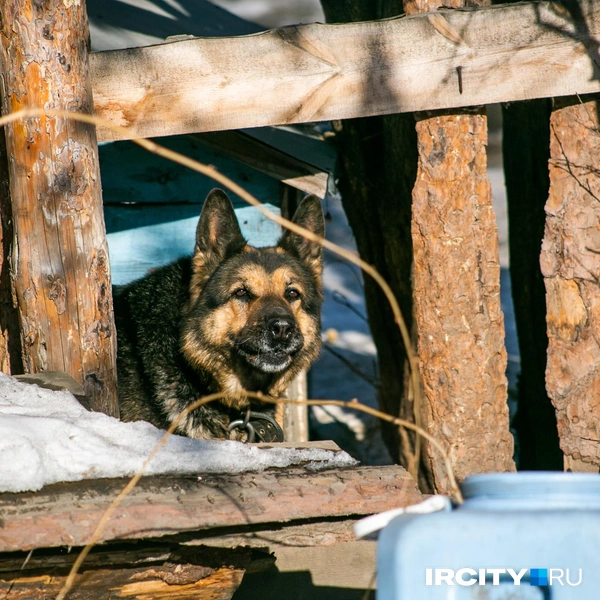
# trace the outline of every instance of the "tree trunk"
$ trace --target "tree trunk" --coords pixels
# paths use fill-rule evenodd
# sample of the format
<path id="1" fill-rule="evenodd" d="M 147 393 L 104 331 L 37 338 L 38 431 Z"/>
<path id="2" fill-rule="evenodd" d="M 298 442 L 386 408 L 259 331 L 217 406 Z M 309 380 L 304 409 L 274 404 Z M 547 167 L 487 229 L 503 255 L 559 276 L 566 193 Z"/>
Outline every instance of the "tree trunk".
<path id="1" fill-rule="evenodd" d="M 378 351 L 381 384 L 380 403 L 385 411 L 418 421 L 425 415 L 430 431 L 453 449 L 453 461 L 459 478 L 474 472 L 514 469 L 508 419 L 503 320 L 500 308 L 497 236 L 486 169 L 485 145 L 487 141 L 486 119 L 482 111 L 477 115 L 454 114 L 430 119 L 418 118 L 417 129 L 419 137 L 419 172 L 412 201 L 413 222 L 411 235 L 411 191 L 415 177 L 415 124 L 404 115 L 342 122 L 339 134 L 342 166 L 340 185 L 343 201 L 362 257 L 376 266 L 391 285 L 411 328 L 418 330 L 419 354 L 426 393 L 425 407 L 414 407 L 407 393 L 406 360 L 387 303 L 373 283 L 366 283 L 366 298 L 372 332 Z M 398 13 L 397 2 L 379 2 L 377 10 L 349 0 L 343 3 L 324 0 L 323 4 L 328 22 L 360 20 L 388 17 Z M 444 465 L 434 449 L 428 448 L 425 453 L 425 489 L 449 491 Z M 387 431 L 392 453 L 408 465 L 415 448 L 413 439 Z M 431 8 L 421 3 L 406 3 L 407 11 Z M 413 245 L 415 258 L 412 292 L 411 283 Z M 476 275 L 462 274 L 466 264 Z M 463 150 L 464 137 L 470 142 Z M 441 238 L 449 244 L 438 244 Z"/>
<path id="2" fill-rule="evenodd" d="M 563 455 L 559 445 L 555 411 L 546 391 L 545 375 L 548 341 L 546 330 L 546 307 L 544 281 L 540 268 L 539 256 L 545 221 L 544 205 L 548 197 L 549 184 L 548 163 L 550 155 L 550 120 L 551 100 L 544 99 L 514 103 L 503 107 L 503 157 L 508 204 L 509 230 L 510 274 L 521 365 L 518 387 L 518 408 L 515 421 L 518 443 L 518 465 L 521 470 L 563 470 Z"/>
<path id="3" fill-rule="evenodd" d="M 588 470 L 576 466 L 578 461 L 599 467 L 600 463 L 600 349 L 600 233 L 598 227 L 600 219 L 600 172 L 597 165 L 600 152 L 600 128 L 598 95 L 591 98 L 568 98 L 555 100 L 550 122 L 550 190 L 546 208 L 546 226 L 542 248 L 541 264 L 546 286 L 547 312 L 547 327 L 549 342 L 546 378 L 548 393 L 556 409 L 560 444 L 573 470 Z"/>
<path id="4" fill-rule="evenodd" d="M 472 473 L 514 470 L 512 436 L 509 431 L 506 370 L 507 360 L 504 342 L 504 321 L 500 303 L 500 272 L 497 229 L 492 204 L 491 188 L 487 175 L 487 120 L 484 108 L 465 111 L 445 111 L 434 116 L 419 115 L 417 122 L 419 165 L 413 196 L 412 230 L 415 267 L 413 277 L 416 328 L 418 332 L 418 351 L 424 388 L 424 404 L 429 432 L 451 449 L 451 459 L 455 474 L 459 480 Z M 429 445 L 425 448 L 431 489 L 443 493 L 450 490 L 445 466 L 439 454 Z M 443 4 L 438 0 L 405 0 L 405 10 L 410 14 L 435 10 Z M 458 93 L 462 93 L 462 75 L 460 71 L 456 73 Z M 465 7 L 465 0 L 452 0 L 451 7 Z M 488 5 L 490 1 L 480 0 L 475 5 Z"/>
<path id="5" fill-rule="evenodd" d="M 411 285 L 412 249 L 410 230 L 410 215 L 411 193 L 416 173 L 416 138 L 413 114 L 354 119 L 336 123 L 336 139 L 340 154 L 339 183 L 343 205 L 356 240 L 360 256 L 375 267 L 390 285 L 399 303 L 408 327 L 412 329 L 412 289 Z M 378 392 L 380 408 L 385 412 L 414 421 L 413 410 L 413 399 L 409 394 L 408 378 L 409 372 L 401 336 L 388 303 L 378 285 L 369 278 L 365 278 L 365 295 L 370 328 L 377 348 L 380 386 Z M 352 0 L 322 0 L 328 23 L 370 20 L 395 16 L 399 10 L 397 2 L 386 0 L 378 3 L 356 2 Z M 411 433 L 383 422 L 382 434 L 392 457 L 406 467 L 411 467 L 411 459 L 414 455 L 415 438 Z"/>
<path id="6" fill-rule="evenodd" d="M 458 480 L 472 473 L 514 470 L 512 436 L 509 431 L 506 370 L 507 360 L 504 344 L 504 321 L 500 303 L 500 272 L 497 230 L 487 169 L 487 121 L 484 109 L 477 109 L 471 114 L 453 112 L 417 120 L 419 168 L 413 195 L 413 224 L 415 316 L 418 333 L 418 352 L 425 392 L 424 397 L 429 432 L 452 449 L 452 463 Z M 449 491 L 446 468 L 438 453 L 429 445 L 426 449 L 432 475 L 431 487 L 440 494 Z"/>
<path id="7" fill-rule="evenodd" d="M 21 323 L 24 366 L 26 372 L 53 370 L 64 371 L 82 383 L 93 408 L 117 416 L 115 352 L 116 342 L 112 311 L 111 283 L 102 206 L 97 144 L 94 127 L 62 118 L 40 117 L 16 122 L 6 128 L 15 246 L 12 252 L 12 268 Z M 1 9 L 1 34 L 0 62 L 3 84 L 2 111 L 6 113 L 25 107 L 57 109 L 90 113 L 92 109 L 91 87 L 87 69 L 89 46 L 89 36 L 84 2 L 4 0 Z"/>

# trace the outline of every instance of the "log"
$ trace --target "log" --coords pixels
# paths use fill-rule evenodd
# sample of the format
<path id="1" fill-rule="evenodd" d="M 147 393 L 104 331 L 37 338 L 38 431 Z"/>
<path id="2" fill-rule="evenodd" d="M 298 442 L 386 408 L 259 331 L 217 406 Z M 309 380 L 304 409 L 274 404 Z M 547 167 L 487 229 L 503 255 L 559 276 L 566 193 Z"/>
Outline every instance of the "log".
<path id="1" fill-rule="evenodd" d="M 12 268 L 20 317 L 25 372 L 64 371 L 81 383 L 94 409 L 117 416 L 115 345 L 110 273 L 103 215 L 97 145 L 94 127 L 59 118 L 41 117 L 18 122 L 6 127 L 15 246 L 12 251 Z M 88 28 L 84 2 L 6 0 L 1 6 L 0 67 L 3 84 L 2 112 L 6 113 L 26 107 L 43 107 L 88 113 L 92 111 L 91 82 L 88 71 Z"/>
<path id="2" fill-rule="evenodd" d="M 600 4 L 593 2 L 582 4 L 583 16 L 572 15 L 552 2 L 534 2 L 472 10 L 456 10 L 374 22 L 290 27 L 242 37 L 194 39 L 141 48 L 95 53 L 90 57 L 95 113 L 111 122 L 132 128 L 127 137 L 145 137 L 337 119 L 457 107 L 600 91 L 594 38 L 600 33 Z M 125 137 L 100 127 L 97 136 L 102 141 Z"/>
<path id="3" fill-rule="evenodd" d="M 375 267 L 388 283 L 398 301 L 408 329 L 412 330 L 412 244 L 410 228 L 411 194 L 416 175 L 417 161 L 414 119 L 410 113 L 338 121 L 334 123 L 336 145 L 339 157 L 339 184 L 343 206 L 353 232 L 361 258 Z M 364 281 L 365 296 L 369 325 L 377 350 L 379 384 L 377 391 L 379 407 L 385 412 L 414 422 L 413 399 L 409 392 L 409 369 L 402 338 L 398 327 L 389 325 L 395 321 L 389 303 L 378 285 L 367 276 Z M 321 0 L 329 24 L 392 17 L 399 8 L 396 0 L 374 3 L 351 0 Z M 393 460 L 414 471 L 415 437 L 410 431 L 385 423 L 381 423 L 382 436 Z"/>
<path id="4" fill-rule="evenodd" d="M 500 303 L 500 271 L 497 228 L 492 205 L 491 187 L 487 175 L 487 119 L 483 107 L 468 111 L 448 111 L 435 115 L 419 114 L 416 125 L 419 157 L 417 180 L 413 191 L 412 234 L 414 257 L 413 281 L 414 312 L 418 337 L 417 350 L 424 390 L 423 407 L 428 431 L 449 449 L 455 474 L 459 480 L 476 473 L 514 470 L 512 436 L 509 431 L 506 370 L 507 358 L 504 343 L 504 321 Z M 445 464 L 439 454 L 430 444 L 424 450 L 431 489 L 439 493 L 449 493 L 449 480 Z M 406 4 L 406 10 L 431 10 L 439 5 L 437 1 L 420 0 Z"/>
<path id="5" fill-rule="evenodd" d="M 231 476 L 173 477 L 145 477 L 119 507 L 101 534 L 101 541 L 158 537 L 187 531 L 206 530 L 218 527 L 288 522 L 301 519 L 365 515 L 419 502 L 423 499 L 413 479 L 400 467 L 362 467 L 313 473 L 300 469 Z M 125 479 L 88 481 L 51 485 L 36 493 L 4 494 L 0 496 L 1 531 L 0 552 L 62 546 L 78 546 L 87 543 L 100 518 L 125 484 Z"/>
<path id="6" fill-rule="evenodd" d="M 600 234 L 598 228 L 600 217 L 600 173 L 598 166 L 600 140 L 599 99 L 595 96 L 591 98 L 573 98 L 556 101 L 550 120 L 550 189 L 546 208 L 546 224 L 541 256 L 542 271 L 545 279 L 547 308 L 547 329 L 549 341 L 546 375 L 547 390 L 556 410 L 560 445 L 572 469 L 577 460 L 600 467 L 600 347 Z"/>
<path id="7" fill-rule="evenodd" d="M 414 300 L 416 325 L 428 431 L 450 448 L 456 476 L 460 480 L 472 473 L 514 471 L 512 436 L 509 431 L 506 370 L 507 359 L 504 344 L 504 321 L 500 303 L 500 272 L 497 231 L 486 167 L 487 126 L 484 108 L 473 114 L 453 114 L 421 119 L 416 123 L 419 142 L 419 170 L 413 196 Z M 449 491 L 445 465 L 433 448 L 429 445 L 426 451 L 433 479 L 432 486 L 438 493 Z"/>
<path id="8" fill-rule="evenodd" d="M 256 573 L 272 567 L 276 560 L 273 555 L 247 548 L 224 549 L 199 546 L 190 547 L 173 543 L 142 542 L 100 546 L 93 549 L 80 569 L 68 598 L 72 600 L 94 600 L 100 598 L 147 598 L 167 600 L 181 600 L 200 597 L 209 600 L 229 600 L 240 584 L 245 573 Z M 5 597 L 17 600 L 54 598 L 64 585 L 69 571 L 79 554 L 77 550 L 66 553 L 60 549 L 34 552 L 28 556 L 24 553 L 0 555 L 0 593 Z"/>
<path id="9" fill-rule="evenodd" d="M 246 569 L 257 570 L 270 566 L 275 560 L 268 555 L 243 549 L 236 552 L 217 549 L 179 549 L 171 550 L 155 546 L 151 548 L 127 547 L 126 551 L 104 550 L 91 555 L 75 578 L 74 585 L 68 596 L 69 600 L 94 600 L 100 598 L 129 598 L 161 600 L 184 600 L 194 598 L 210 600 L 229 600 L 240 585 Z M 56 597 L 65 584 L 70 566 L 79 553 L 73 552 L 67 555 L 45 553 L 42 557 L 24 562 L 21 556 L 21 564 L 11 571 L 9 566 L 17 560 L 0 560 L 0 593 L 13 600 L 43 600 Z"/>
<path id="10" fill-rule="evenodd" d="M 242 580 L 245 571 L 226 567 L 214 570 L 209 575 L 201 576 L 200 568 L 190 565 L 176 564 L 164 569 L 132 567 L 128 568 L 121 567 L 91 570 L 78 575 L 75 580 L 75 588 L 68 596 L 69 600 L 96 600 L 100 598 L 132 598 L 138 600 L 190 600 L 198 598 L 205 600 L 230 600 Z M 6 579 L 0 578 L 0 592 L 12 600 L 45 600 L 56 597 L 66 582 L 67 576 L 48 572 L 28 576 L 15 572 L 6 574 Z M 189 583 L 174 583 L 173 580 L 185 580 Z"/>

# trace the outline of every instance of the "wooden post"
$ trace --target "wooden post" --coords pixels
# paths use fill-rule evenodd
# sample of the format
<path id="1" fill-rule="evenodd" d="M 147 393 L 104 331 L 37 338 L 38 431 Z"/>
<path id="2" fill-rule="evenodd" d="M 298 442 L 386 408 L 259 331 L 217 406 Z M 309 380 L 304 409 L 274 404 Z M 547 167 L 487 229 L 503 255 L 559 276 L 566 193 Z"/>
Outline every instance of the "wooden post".
<path id="1" fill-rule="evenodd" d="M 600 466 L 600 350 L 600 235 L 598 229 L 600 218 L 600 174 L 598 170 L 598 158 L 600 154 L 600 102 L 596 96 L 591 98 L 575 98 L 555 100 L 550 122 L 550 190 L 546 208 L 546 226 L 542 248 L 541 264 L 546 286 L 547 314 L 547 327 L 549 342 L 546 376 L 547 390 L 556 409 L 561 448 L 565 454 L 565 467 L 574 470 L 588 470 Z"/>
<path id="2" fill-rule="evenodd" d="M 309 438 L 309 409 L 306 405 L 285 404 L 277 406 L 276 418 L 283 430 L 285 442 L 296 443 L 307 442 Z M 300 191 L 285 184 L 281 183 L 280 190 L 281 214 L 291 220 L 303 195 Z M 302 370 L 287 388 L 285 394 L 286 398 L 300 401 L 308 399 L 307 372 Z"/>
<path id="3" fill-rule="evenodd" d="M 95 127 L 60 118 L 42 117 L 16 122 L 6 128 L 10 184 L 14 222 L 13 274 L 21 322 L 24 364 L 25 372 L 64 371 L 81 382 L 94 409 L 117 415 L 115 352 L 116 341 L 113 320 L 110 274 L 102 206 Z M 88 74 L 89 33 L 84 1 L 46 0 L 3 0 L 0 10 L 1 26 L 0 68 L 3 83 L 2 112 L 7 113 L 25 107 L 59 109 L 92 113 L 91 83 Z"/>
<path id="4" fill-rule="evenodd" d="M 354 235 L 361 258 L 374 266 L 390 285 L 399 303 L 408 327 L 412 330 L 412 244 L 410 226 L 411 192 L 415 181 L 417 162 L 415 126 L 412 114 L 392 115 L 338 121 L 334 123 L 339 154 L 339 184 L 343 205 Z M 394 317 L 388 302 L 378 285 L 367 276 L 364 281 L 369 324 L 377 350 L 379 375 L 378 402 L 383 412 L 415 422 L 414 401 L 409 389 L 409 369 L 401 335 L 394 323 Z M 328 23 L 384 19 L 398 14 L 398 3 L 394 0 L 375 3 L 353 0 L 321 0 Z M 412 471 L 418 466 L 415 460 L 417 439 L 412 432 L 387 423 L 381 423 L 382 435 L 392 458 Z M 374 52 L 373 61 L 383 68 L 388 68 L 393 55 L 380 51 L 379 38 L 374 37 L 366 44 L 379 50 Z M 379 84 L 385 89 L 385 98 L 392 95 L 388 82 L 372 75 L 378 70 L 366 68 L 368 90 Z M 364 95 L 364 103 L 371 102 L 371 95 Z"/>
<path id="5" fill-rule="evenodd" d="M 514 470 L 512 437 L 509 431 L 506 370 L 507 359 L 504 344 L 504 322 L 500 304 L 500 272 L 497 229 L 492 204 L 491 188 L 487 175 L 487 120 L 484 107 L 431 115 L 417 114 L 417 129 L 419 160 L 417 180 L 413 193 L 412 235 L 414 254 L 413 286 L 415 319 L 418 336 L 418 351 L 424 390 L 424 407 L 429 433 L 445 443 L 451 451 L 452 463 L 459 480 L 472 473 Z M 449 492 L 447 473 L 441 458 L 429 444 L 425 449 L 433 491 Z M 438 9 L 441 3 L 434 0 L 411 0 L 404 3 L 407 13 L 423 12 Z M 441 37 L 446 37 L 449 49 L 463 43 L 458 33 L 436 27 Z M 462 94 L 464 80 L 460 68 L 455 72 L 456 94 Z M 456 8 L 465 4 L 460 0 L 452 3 Z"/>

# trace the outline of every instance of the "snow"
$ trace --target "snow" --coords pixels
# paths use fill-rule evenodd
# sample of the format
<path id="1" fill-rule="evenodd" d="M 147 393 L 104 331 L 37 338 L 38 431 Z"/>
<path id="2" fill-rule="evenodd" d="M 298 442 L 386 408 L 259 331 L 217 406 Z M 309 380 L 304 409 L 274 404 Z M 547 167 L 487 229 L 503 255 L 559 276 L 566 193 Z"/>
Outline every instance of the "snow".
<path id="1" fill-rule="evenodd" d="M 61 481 L 132 476 L 140 469 L 149 454 L 165 433 L 147 422 L 124 423 L 101 413 L 88 412 L 69 392 L 44 390 L 35 385 L 22 383 L 0 372 L 0 492 L 36 491 L 49 484 Z M 256 472 L 272 467 L 286 467 L 303 464 L 307 469 L 335 468 L 352 466 L 357 463 L 347 453 L 319 449 L 263 448 L 232 441 L 200 441 L 173 435 L 152 460 L 146 470 L 145 474 L 191 474 Z"/>

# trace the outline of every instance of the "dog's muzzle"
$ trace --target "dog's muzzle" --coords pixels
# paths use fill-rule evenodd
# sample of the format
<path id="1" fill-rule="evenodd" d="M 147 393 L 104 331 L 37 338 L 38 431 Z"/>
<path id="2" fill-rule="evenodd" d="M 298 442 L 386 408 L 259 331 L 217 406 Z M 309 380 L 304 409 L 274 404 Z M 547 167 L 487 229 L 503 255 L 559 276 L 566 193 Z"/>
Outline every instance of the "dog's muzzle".
<path id="1" fill-rule="evenodd" d="M 239 353 L 251 366 L 266 373 L 276 373 L 284 370 L 290 366 L 294 355 L 302 348 L 304 340 L 293 317 L 278 315 L 264 320 L 261 324 L 246 328 L 237 336 L 242 339 L 236 345 Z"/>

